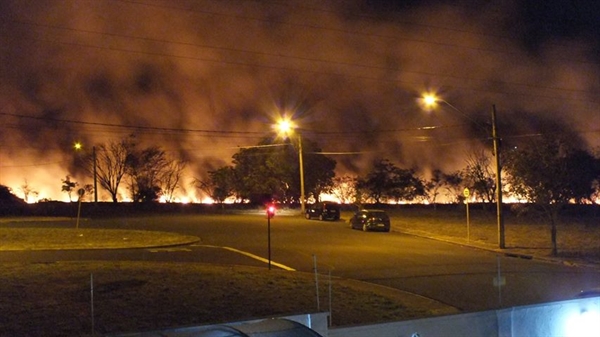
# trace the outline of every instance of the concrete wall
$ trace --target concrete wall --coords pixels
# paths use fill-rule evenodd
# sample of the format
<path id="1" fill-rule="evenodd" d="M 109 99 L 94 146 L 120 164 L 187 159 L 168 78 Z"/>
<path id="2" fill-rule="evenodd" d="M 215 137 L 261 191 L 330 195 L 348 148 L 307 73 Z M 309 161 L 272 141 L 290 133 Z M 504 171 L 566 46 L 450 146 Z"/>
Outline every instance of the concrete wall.
<path id="1" fill-rule="evenodd" d="M 367 336 L 388 337 L 407 337 L 456 336 L 483 336 L 490 337 L 497 336 L 498 326 L 495 312 L 482 312 L 476 313 L 447 316 L 408 321 L 404 321 L 387 323 L 382 324 L 330 329 L 328 333 L 328 337 L 363 337 Z"/>
<path id="2" fill-rule="evenodd" d="M 600 336 L 600 297 L 595 297 L 511 308 L 493 311 L 488 311 L 397 322 L 349 327 L 328 328 L 328 313 L 307 314 L 281 317 L 303 324 L 324 337 L 447 337 L 452 336 L 487 337 L 569 337 Z M 216 326 L 199 326 L 197 327 L 184 327 L 160 331 L 120 335 L 122 337 L 154 337 L 179 337 L 202 336 L 201 332 L 207 332 Z M 243 324 L 251 324 L 262 320 L 248 321 L 222 324 L 217 326 L 234 328 Z"/>
<path id="3" fill-rule="evenodd" d="M 444 337 L 450 336 L 489 337 L 520 337 L 524 336 L 533 337 L 551 337 L 600 336 L 600 297 L 590 298 L 510 308 L 499 310 L 406 321 L 363 326 L 329 329 L 327 337 L 362 337 L 367 336 L 390 337 L 431 337 L 435 336 Z"/>
<path id="4" fill-rule="evenodd" d="M 525 336 L 562 336 L 567 337 L 574 336 L 600 336 L 600 297 L 590 298 L 550 303 L 542 305 L 536 305 L 520 307 L 498 311 L 498 316 L 501 323 L 498 335 L 502 337 Z"/>

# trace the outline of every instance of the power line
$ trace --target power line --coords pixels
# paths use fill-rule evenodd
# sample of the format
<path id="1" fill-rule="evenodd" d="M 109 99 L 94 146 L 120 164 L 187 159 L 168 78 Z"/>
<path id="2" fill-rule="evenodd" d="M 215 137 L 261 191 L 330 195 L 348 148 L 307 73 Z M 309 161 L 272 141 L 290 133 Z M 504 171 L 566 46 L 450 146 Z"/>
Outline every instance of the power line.
<path id="1" fill-rule="evenodd" d="M 263 138 L 269 136 L 271 132 L 259 131 L 242 131 L 220 130 L 196 129 L 174 128 L 147 126 L 142 126 L 123 124 L 92 122 L 64 119 L 51 118 L 38 116 L 0 112 L 0 116 L 6 116 L 38 120 L 48 122 L 56 122 L 72 124 L 109 127 L 120 129 L 147 131 L 151 133 L 196 134 L 194 133 L 206 134 L 212 137 L 217 136 L 221 138 L 238 138 L 250 135 L 250 138 Z M 313 134 L 322 137 L 333 136 L 331 137 L 346 136 L 351 136 L 371 134 L 386 134 L 401 133 L 417 131 L 432 131 L 441 129 L 454 128 L 465 126 L 465 124 L 452 124 L 448 125 L 428 126 L 419 127 L 391 129 L 359 130 L 333 131 L 306 129 L 301 129 L 302 134 Z M 504 135 L 503 138 L 529 137 L 543 135 L 543 133 L 534 133 L 532 134 L 510 135 Z M 280 146 L 286 144 L 270 144 L 266 145 L 236 146 L 240 148 Z M 575 130 L 576 133 L 599 133 L 600 129 L 591 129 L 589 130 Z M 423 136 L 413 136 L 413 138 L 423 139 Z"/>
<path id="2" fill-rule="evenodd" d="M 138 130 L 163 133 L 161 132 L 176 133 L 205 133 L 211 135 L 248 135 L 265 136 L 270 134 L 270 132 L 260 131 L 241 131 L 219 130 L 198 129 L 176 128 L 159 127 L 109 123 L 93 122 L 54 118 L 42 116 L 36 116 L 20 114 L 0 112 L 0 115 L 21 118 L 32 119 L 47 122 L 55 122 L 82 125 L 108 127 L 122 129 Z M 396 133 L 414 131 L 432 130 L 444 128 L 451 128 L 460 126 L 464 124 L 455 124 L 443 126 L 431 126 L 407 128 L 395 129 L 360 130 L 342 131 L 323 131 L 308 129 L 302 129 L 302 132 L 321 135 L 344 135 L 392 133 Z"/>
<path id="3" fill-rule="evenodd" d="M 300 129 L 300 132 L 304 133 L 308 133 L 320 135 L 336 135 L 345 134 L 349 135 L 358 134 L 371 134 L 394 133 L 414 131 L 427 131 L 441 129 L 460 127 L 466 124 L 450 124 L 448 125 L 422 126 L 420 126 L 409 128 L 387 129 L 361 130 L 330 131 L 326 130 Z"/>
<path id="4" fill-rule="evenodd" d="M 265 132 L 245 131 L 229 131 L 223 130 L 215 131 L 217 130 L 199 129 L 173 128 L 146 126 L 119 124 L 81 121 L 62 119 L 47 117 L 18 114 L 0 112 L 0 115 L 38 120 L 73 124 L 109 127 L 131 129 L 136 130 L 159 131 L 164 131 L 180 133 L 200 133 L 213 134 L 246 135 L 251 134 L 256 135 L 265 134 Z"/>

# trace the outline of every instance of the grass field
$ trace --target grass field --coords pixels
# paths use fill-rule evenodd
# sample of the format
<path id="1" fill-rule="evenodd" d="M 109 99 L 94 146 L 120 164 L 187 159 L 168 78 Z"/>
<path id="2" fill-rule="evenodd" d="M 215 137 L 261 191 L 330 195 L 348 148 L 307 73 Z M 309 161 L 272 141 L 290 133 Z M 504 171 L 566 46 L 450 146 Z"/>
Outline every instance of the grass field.
<path id="1" fill-rule="evenodd" d="M 219 266 L 192 264 L 135 262 L 71 262 L 24 265 L 3 263 L 0 275 L 0 336 L 75 336 L 90 334 L 94 331 L 101 334 L 148 331 L 182 326 L 199 325 L 331 310 L 333 325 L 349 325 L 409 319 L 456 313 L 454 309 L 426 299 L 402 294 L 385 288 L 366 286 L 362 283 L 323 276 L 319 284 L 320 308 L 317 307 L 315 279 L 312 274 L 236 266 Z"/>
<path id="2" fill-rule="evenodd" d="M 466 208 L 463 204 L 449 209 L 436 210 L 432 209 L 399 209 L 390 211 L 393 217 L 393 228 L 399 231 L 464 244 L 468 244 L 490 249 L 498 248 L 498 230 L 496 212 L 492 204 L 486 212 L 477 208 L 470 211 L 469 222 L 467 226 Z M 600 262 L 600 207 L 596 206 L 585 212 L 570 212 L 560 217 L 557 226 L 557 237 L 558 257 L 579 261 L 596 263 Z M 542 213 L 531 210 L 525 214 L 518 214 L 508 211 L 504 211 L 505 245 L 507 251 L 546 257 L 551 257 L 551 227 L 547 218 Z"/>

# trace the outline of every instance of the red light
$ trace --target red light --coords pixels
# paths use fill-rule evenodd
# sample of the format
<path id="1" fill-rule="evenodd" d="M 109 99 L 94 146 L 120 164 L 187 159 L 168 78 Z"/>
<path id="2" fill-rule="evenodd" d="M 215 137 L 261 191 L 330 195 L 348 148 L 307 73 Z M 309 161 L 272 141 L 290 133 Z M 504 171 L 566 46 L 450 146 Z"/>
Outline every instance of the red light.
<path id="1" fill-rule="evenodd" d="M 276 209 L 275 206 L 271 205 L 270 204 L 267 208 L 267 214 L 269 218 L 273 217 L 275 214 Z"/>

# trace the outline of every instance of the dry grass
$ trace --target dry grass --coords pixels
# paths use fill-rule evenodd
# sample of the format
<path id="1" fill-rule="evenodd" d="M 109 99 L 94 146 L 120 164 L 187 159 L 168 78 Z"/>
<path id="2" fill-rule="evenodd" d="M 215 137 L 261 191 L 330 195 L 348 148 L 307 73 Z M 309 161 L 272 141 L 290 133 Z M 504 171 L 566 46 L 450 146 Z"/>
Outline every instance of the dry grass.
<path id="1" fill-rule="evenodd" d="M 470 210 L 469 227 L 467 223 L 466 210 L 463 206 L 453 210 L 413 209 L 406 209 L 391 211 L 393 228 L 403 232 L 492 249 L 498 248 L 498 232 L 497 219 L 494 206 L 487 211 L 479 210 Z M 557 226 L 557 237 L 558 257 L 568 258 L 577 261 L 596 263 L 600 262 L 600 216 L 562 216 Z M 504 219 L 506 252 L 520 253 L 544 257 L 551 257 L 551 241 L 550 226 L 547 220 L 539 213 L 533 213 L 518 216 L 509 212 L 505 212 Z"/>
<path id="2" fill-rule="evenodd" d="M 189 264 L 136 262 L 71 262 L 43 264 L 2 264 L 0 275 L 0 336 L 54 336 L 92 334 L 92 295 L 93 293 L 94 332 L 104 334 L 155 330 L 171 327 L 208 324 L 317 311 L 314 275 L 261 268 L 217 266 Z M 333 278 L 331 282 L 332 323 L 336 325 L 348 325 L 407 319 L 454 313 L 452 309 L 422 298 L 417 298 L 351 281 Z M 323 276 L 319 287 L 321 311 L 329 311 L 329 279 Z"/>

